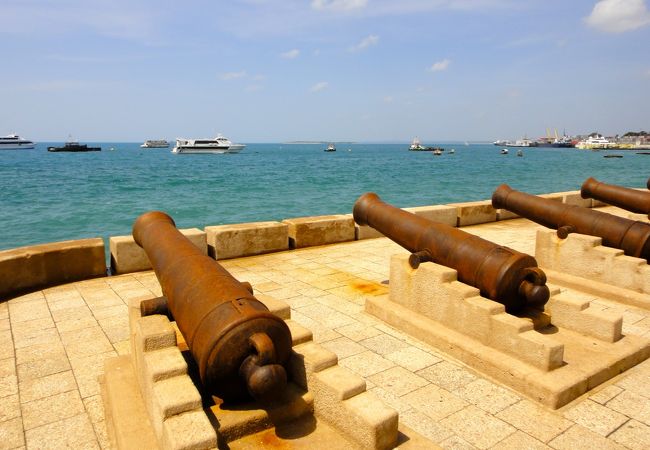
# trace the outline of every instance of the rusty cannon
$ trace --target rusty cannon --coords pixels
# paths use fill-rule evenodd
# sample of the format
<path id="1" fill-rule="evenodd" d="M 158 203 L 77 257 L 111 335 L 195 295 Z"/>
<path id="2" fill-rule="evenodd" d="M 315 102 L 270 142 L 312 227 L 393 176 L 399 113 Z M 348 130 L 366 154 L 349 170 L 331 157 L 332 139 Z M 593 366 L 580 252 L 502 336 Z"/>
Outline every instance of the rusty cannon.
<path id="1" fill-rule="evenodd" d="M 177 230 L 173 219 L 163 212 L 153 211 L 139 216 L 133 226 L 133 236 L 137 244 L 145 250 L 166 297 L 168 310 L 175 320 L 197 365 L 201 381 L 208 391 L 227 401 L 240 401 L 250 397 L 263 400 L 282 391 L 287 383 L 285 366 L 289 358 L 292 346 L 291 334 L 284 321 L 269 312 L 268 308 L 253 296 L 250 284 L 243 284 L 238 281 L 216 261 L 205 255 Z M 157 306 L 143 304 L 142 309 L 153 308 Z"/>
<path id="2" fill-rule="evenodd" d="M 558 237 L 564 239 L 572 232 L 600 237 L 603 245 L 623 250 L 626 255 L 645 259 L 650 262 L 650 224 L 621 217 L 573 205 L 567 205 L 560 202 L 517 191 L 504 184 L 496 189 L 492 196 L 492 207 L 506 209 L 530 220 L 549 228 L 556 229 Z"/>
<path id="3" fill-rule="evenodd" d="M 455 269 L 460 281 L 478 288 L 483 296 L 503 304 L 509 313 L 515 313 L 528 307 L 542 310 L 550 295 L 546 282 L 546 276 L 532 256 L 496 244 L 442 223 L 431 221 L 383 202 L 375 193 L 366 193 L 355 202 L 353 210 L 354 219 L 360 225 L 367 225 L 379 231 L 412 253 L 408 260 L 412 268 L 417 268 L 421 262 L 430 261 Z"/>
<path id="4" fill-rule="evenodd" d="M 619 207 L 635 213 L 646 214 L 650 214 L 650 192 L 627 188 L 600 182 L 592 177 L 589 177 L 581 186 L 581 194 L 582 198 L 590 198 L 605 202 L 605 203 Z"/>

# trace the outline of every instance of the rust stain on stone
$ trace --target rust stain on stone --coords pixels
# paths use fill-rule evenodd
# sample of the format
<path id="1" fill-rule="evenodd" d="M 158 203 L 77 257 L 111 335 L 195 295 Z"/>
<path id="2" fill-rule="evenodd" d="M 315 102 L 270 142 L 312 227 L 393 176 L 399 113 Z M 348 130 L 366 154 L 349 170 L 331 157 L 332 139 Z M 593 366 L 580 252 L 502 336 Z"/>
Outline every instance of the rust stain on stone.
<path id="1" fill-rule="evenodd" d="M 388 292 L 387 287 L 376 283 L 370 282 L 355 281 L 351 281 L 350 286 L 354 289 L 368 295 L 379 295 L 384 294 Z"/>

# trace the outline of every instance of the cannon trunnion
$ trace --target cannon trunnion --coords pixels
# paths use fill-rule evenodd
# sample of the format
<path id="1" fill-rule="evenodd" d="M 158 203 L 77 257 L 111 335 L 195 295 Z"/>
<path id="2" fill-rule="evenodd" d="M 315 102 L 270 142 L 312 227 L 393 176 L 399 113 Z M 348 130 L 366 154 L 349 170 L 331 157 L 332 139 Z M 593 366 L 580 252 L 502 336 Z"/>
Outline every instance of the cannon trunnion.
<path id="1" fill-rule="evenodd" d="M 635 213 L 646 214 L 650 214 L 650 192 L 637 190 L 604 183 L 598 181 L 591 176 L 581 185 L 581 196 L 584 198 L 592 198 L 627 210 Z"/>
<path id="2" fill-rule="evenodd" d="M 359 198 L 354 205 L 353 214 L 355 221 L 360 225 L 368 225 L 382 233 L 412 253 L 409 261 L 412 267 L 416 268 L 420 262 L 431 261 L 457 270 L 459 280 L 478 288 L 484 296 L 503 304 L 508 312 L 516 312 L 528 307 L 542 309 L 549 297 L 549 288 L 545 285 L 546 277 L 532 256 L 498 245 L 445 224 L 431 221 L 385 203 L 375 193 L 366 193 Z"/>
<path id="3" fill-rule="evenodd" d="M 492 207 L 506 209 L 519 215 L 549 228 L 556 229 L 559 237 L 564 239 L 571 232 L 600 237 L 603 245 L 623 250 L 626 255 L 645 259 L 650 262 L 650 224 L 631 220 L 602 212 L 580 207 L 573 205 L 569 205 L 514 190 L 507 185 L 503 184 L 494 191 L 492 198 Z"/>
<path id="4" fill-rule="evenodd" d="M 169 311 L 175 320 L 197 364 L 201 381 L 210 392 L 227 401 L 240 401 L 252 396 L 257 399 L 264 399 L 284 389 L 287 379 L 284 366 L 289 359 L 292 343 L 290 332 L 284 321 L 269 312 L 268 308 L 254 297 L 250 285 L 238 282 L 233 276 L 214 260 L 204 255 L 176 229 L 173 219 L 163 212 L 153 211 L 141 215 L 133 224 L 133 238 L 145 250 L 162 288 L 163 293 L 167 298 Z"/>

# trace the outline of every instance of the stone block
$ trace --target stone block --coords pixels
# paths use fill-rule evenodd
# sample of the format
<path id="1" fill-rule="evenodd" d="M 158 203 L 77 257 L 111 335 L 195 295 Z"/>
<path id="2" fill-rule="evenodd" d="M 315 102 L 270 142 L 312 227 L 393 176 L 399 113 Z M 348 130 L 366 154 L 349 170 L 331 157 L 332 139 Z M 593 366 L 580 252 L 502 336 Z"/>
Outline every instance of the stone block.
<path id="1" fill-rule="evenodd" d="M 144 375 L 152 384 L 163 380 L 180 376 L 186 374 L 188 367 L 186 362 L 181 353 L 177 347 L 168 347 L 157 351 L 149 352 L 144 356 Z"/>
<path id="2" fill-rule="evenodd" d="M 565 328 L 570 329 L 585 335 L 593 337 L 606 342 L 616 342 L 622 338 L 622 330 L 623 318 L 619 315 L 614 315 L 610 312 L 605 312 L 591 308 L 589 301 L 573 299 L 568 293 L 563 293 L 551 296 L 545 308 L 551 315 L 553 324 Z"/>
<path id="3" fill-rule="evenodd" d="M 289 249 L 288 225 L 280 222 L 270 221 L 266 222 L 259 222 L 211 226 L 205 227 L 209 255 L 218 260 L 280 251 Z"/>
<path id="4" fill-rule="evenodd" d="M 291 318 L 291 309 L 289 305 L 285 302 L 277 299 L 271 296 L 257 292 L 254 294 L 256 298 L 268 308 L 271 313 L 275 315 L 284 320 L 287 320 Z"/>
<path id="5" fill-rule="evenodd" d="M 430 206 L 426 206 L 410 207 L 404 208 L 404 210 L 432 221 L 446 224 L 453 227 L 457 226 L 458 212 L 457 207 L 449 205 L 434 205 Z"/>
<path id="6" fill-rule="evenodd" d="M 361 226 L 355 223 L 355 240 L 371 239 L 385 237 L 382 233 L 367 225 Z"/>
<path id="7" fill-rule="evenodd" d="M 491 222 L 497 221 L 497 211 L 492 207 L 491 200 L 487 200 L 483 201 L 458 203 L 453 203 L 446 206 L 457 208 L 457 225 L 458 227 Z"/>
<path id="8" fill-rule="evenodd" d="M 103 240 L 99 238 L 93 238 L 44 244 L 0 251 L 0 299 L 7 299 L 17 294 L 50 286 L 97 277 L 106 276 L 106 266 Z"/>
<path id="9" fill-rule="evenodd" d="M 316 373 L 337 365 L 338 359 L 337 355 L 321 346 L 312 342 L 307 342 L 302 344 L 294 346 L 287 368 L 289 377 L 293 382 L 304 389 L 308 389 L 308 385 L 311 374 Z"/>
<path id="10" fill-rule="evenodd" d="M 162 380 L 153 385 L 152 397 L 154 410 L 154 416 L 151 421 L 161 423 L 173 416 L 201 408 L 201 396 L 189 376 L 184 375 Z"/>
<path id="11" fill-rule="evenodd" d="M 207 416 L 202 409 L 199 409 L 171 417 L 163 422 L 163 430 L 162 447 L 169 450 L 206 449 L 210 449 L 217 448 L 217 435 Z"/>
<path id="12" fill-rule="evenodd" d="M 289 242 L 290 248 L 299 248 L 331 244 L 340 242 L 353 241 L 355 237 L 354 219 L 348 215 L 330 215 L 328 216 L 317 216 L 287 219 L 282 222 L 288 225 Z"/>
<path id="13" fill-rule="evenodd" d="M 592 208 L 592 198 L 582 198 L 579 190 L 577 191 L 572 191 L 556 193 L 557 195 L 561 195 L 563 203 L 569 205 L 573 205 L 588 208 Z"/>
<path id="14" fill-rule="evenodd" d="M 320 390 L 320 394 L 314 393 L 315 397 L 319 395 L 326 395 L 334 401 L 341 401 L 349 399 L 366 391 L 366 382 L 361 377 L 342 367 L 337 365 L 314 374 L 313 380 L 310 384 L 311 391 Z"/>
<path id="15" fill-rule="evenodd" d="M 286 320 L 285 322 L 289 328 L 292 338 L 292 345 L 295 346 L 307 342 L 312 341 L 313 337 L 313 333 L 308 329 L 304 327 L 296 322 L 292 320 Z"/>
<path id="16" fill-rule="evenodd" d="M 144 250 L 136 244 L 132 236 L 114 236 L 109 238 L 109 245 L 111 256 L 111 270 L 113 274 L 121 274 L 147 270 L 151 270 L 151 264 Z M 207 250 L 206 233 L 196 228 L 178 230 L 200 249 L 202 253 L 207 255 Z"/>

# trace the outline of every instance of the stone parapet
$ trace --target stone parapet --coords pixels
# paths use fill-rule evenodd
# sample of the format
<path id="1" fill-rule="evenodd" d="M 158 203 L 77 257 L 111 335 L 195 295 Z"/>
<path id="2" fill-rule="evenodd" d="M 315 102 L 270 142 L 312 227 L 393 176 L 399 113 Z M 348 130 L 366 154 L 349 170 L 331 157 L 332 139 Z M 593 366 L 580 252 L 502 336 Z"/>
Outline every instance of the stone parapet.
<path id="1" fill-rule="evenodd" d="M 285 250 L 289 249 L 288 224 L 272 221 L 237 224 L 212 226 L 205 227 L 209 255 L 218 260 L 261 254 Z"/>
<path id="2" fill-rule="evenodd" d="M 113 274 L 121 274 L 147 270 L 151 270 L 151 265 L 148 257 L 143 249 L 135 243 L 134 237 L 130 236 L 114 236 L 109 238 L 109 245 L 111 257 L 111 270 Z M 193 243 L 205 254 L 207 253 L 206 233 L 196 228 L 191 228 L 178 230 Z"/>
<path id="3" fill-rule="evenodd" d="M 0 251 L 0 299 L 7 299 L 17 294 L 45 287 L 98 277 L 106 276 L 106 266 L 103 240 L 99 238 L 93 238 L 36 245 L 8 250 Z"/>
<path id="4" fill-rule="evenodd" d="M 492 207 L 491 200 L 486 200 L 482 201 L 455 203 L 446 205 L 457 209 L 457 227 L 479 224 L 489 222 L 493 222 L 497 220 L 497 213 L 496 209 Z"/>
<path id="5" fill-rule="evenodd" d="M 290 248 L 300 248 L 330 244 L 355 240 L 355 230 L 353 218 L 349 215 L 330 215 L 328 216 L 317 216 L 287 219 L 282 222 L 288 225 L 289 244 Z"/>

